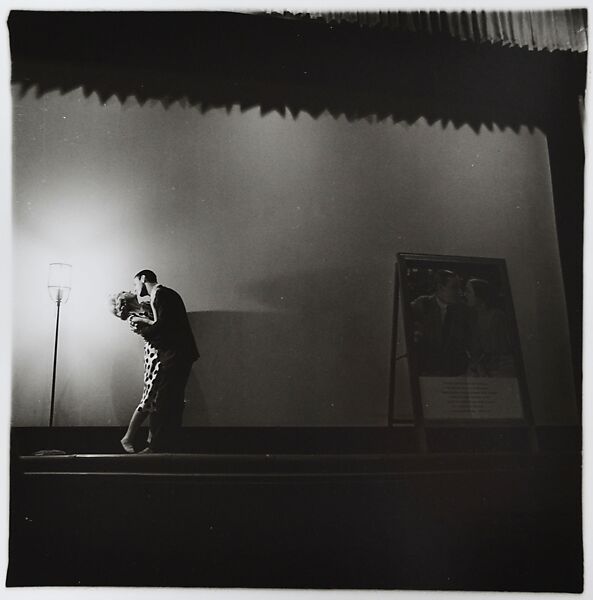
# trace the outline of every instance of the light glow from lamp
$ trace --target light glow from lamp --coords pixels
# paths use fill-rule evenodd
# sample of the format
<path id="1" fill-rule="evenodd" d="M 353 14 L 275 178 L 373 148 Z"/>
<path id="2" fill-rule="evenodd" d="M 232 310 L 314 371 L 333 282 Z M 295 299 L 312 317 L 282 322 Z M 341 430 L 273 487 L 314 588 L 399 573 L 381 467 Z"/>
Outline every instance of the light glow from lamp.
<path id="1" fill-rule="evenodd" d="M 71 288 L 71 273 L 72 265 L 65 263 L 50 263 L 49 268 L 48 289 L 50 297 L 54 302 L 61 303 L 66 303 L 69 297 Z"/>

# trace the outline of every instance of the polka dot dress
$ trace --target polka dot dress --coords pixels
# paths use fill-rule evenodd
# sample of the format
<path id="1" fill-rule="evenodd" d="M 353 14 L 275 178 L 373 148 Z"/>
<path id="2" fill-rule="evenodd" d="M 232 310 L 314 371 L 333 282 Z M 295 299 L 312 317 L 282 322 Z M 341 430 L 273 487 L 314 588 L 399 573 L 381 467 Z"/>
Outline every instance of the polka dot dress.
<path id="1" fill-rule="evenodd" d="M 155 409 L 155 403 L 156 387 L 155 383 L 159 372 L 160 364 L 158 352 L 149 342 L 145 342 L 144 349 L 144 387 L 142 397 L 137 409 L 139 412 L 153 412 Z"/>

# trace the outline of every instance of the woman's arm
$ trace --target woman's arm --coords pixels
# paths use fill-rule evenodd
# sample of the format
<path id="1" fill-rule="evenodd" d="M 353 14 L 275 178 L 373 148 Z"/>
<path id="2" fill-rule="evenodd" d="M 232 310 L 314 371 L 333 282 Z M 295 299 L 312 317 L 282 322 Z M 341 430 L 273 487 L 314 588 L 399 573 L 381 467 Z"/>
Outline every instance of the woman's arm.
<path id="1" fill-rule="evenodd" d="M 157 321 L 147 317 L 135 315 L 131 315 L 129 319 L 131 323 L 138 324 L 138 323 L 142 323 L 148 325 L 152 325 Z"/>

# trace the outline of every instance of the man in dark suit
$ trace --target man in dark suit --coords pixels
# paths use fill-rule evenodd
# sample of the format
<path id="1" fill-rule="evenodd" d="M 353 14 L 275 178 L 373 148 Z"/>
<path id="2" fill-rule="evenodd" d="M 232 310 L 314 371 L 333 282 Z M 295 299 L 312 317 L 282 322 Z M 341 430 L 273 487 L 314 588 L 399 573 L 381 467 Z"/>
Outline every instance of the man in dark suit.
<path id="1" fill-rule="evenodd" d="M 462 291 L 458 275 L 451 271 L 442 269 L 435 273 L 435 294 L 417 297 L 411 304 L 414 327 L 415 348 L 419 375 L 430 376 L 459 376 L 465 374 L 468 363 L 469 319 L 467 306 L 462 302 Z"/>
<path id="2" fill-rule="evenodd" d="M 199 355 L 182 298 L 176 291 L 158 284 L 156 274 L 149 270 L 142 270 L 134 276 L 134 290 L 138 297 L 149 295 L 155 322 L 149 326 L 132 318 L 130 322 L 133 331 L 140 335 L 157 349 L 160 365 L 156 382 L 155 411 L 150 414 L 150 425 L 151 437 L 149 445 L 143 452 L 167 452 L 175 449 L 178 443 L 181 430 L 184 405 L 184 392 L 193 362 L 197 360 Z"/>

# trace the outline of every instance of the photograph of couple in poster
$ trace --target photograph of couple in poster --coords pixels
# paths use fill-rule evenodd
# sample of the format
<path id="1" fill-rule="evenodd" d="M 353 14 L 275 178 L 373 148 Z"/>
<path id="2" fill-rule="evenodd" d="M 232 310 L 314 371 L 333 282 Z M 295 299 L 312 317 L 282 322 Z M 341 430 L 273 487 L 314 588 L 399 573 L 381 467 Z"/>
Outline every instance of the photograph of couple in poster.
<path id="1" fill-rule="evenodd" d="M 403 254 L 399 258 L 399 267 L 404 303 L 404 317 L 411 375 L 417 379 L 424 417 L 436 419 L 519 419 L 523 417 L 524 386 L 517 330 L 506 268 L 503 260 Z"/>

